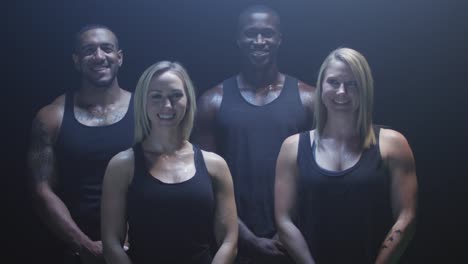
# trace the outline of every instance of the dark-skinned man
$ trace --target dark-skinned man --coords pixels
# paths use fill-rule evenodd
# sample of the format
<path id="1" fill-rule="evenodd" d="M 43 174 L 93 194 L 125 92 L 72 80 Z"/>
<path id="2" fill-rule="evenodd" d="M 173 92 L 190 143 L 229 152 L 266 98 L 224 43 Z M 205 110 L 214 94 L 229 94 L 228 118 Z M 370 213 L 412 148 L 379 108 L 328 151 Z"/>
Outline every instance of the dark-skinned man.
<path id="1" fill-rule="evenodd" d="M 35 206 L 43 223 L 64 242 L 68 250 L 64 254 L 62 263 L 104 263 L 100 233 L 100 211 L 102 179 L 108 162 L 113 155 L 132 146 L 134 137 L 133 99 L 131 93 L 121 88 L 118 83 L 117 74 L 123 60 L 123 54 L 115 34 L 104 25 L 90 25 L 84 27 L 76 34 L 75 49 L 72 56 L 75 68 L 81 75 L 81 85 L 74 91 L 65 93 L 39 110 L 33 122 L 31 143 L 28 156 L 28 162 Z"/>
<path id="2" fill-rule="evenodd" d="M 311 129 L 313 120 L 313 100 L 315 88 L 279 71 L 277 64 L 277 53 L 282 41 L 279 15 L 267 6 L 252 6 L 243 11 L 239 16 L 237 38 L 237 44 L 240 50 L 242 66 L 241 72 L 204 93 L 199 99 L 196 128 L 193 135 L 194 140 L 204 149 L 216 152 L 226 159 L 233 177 L 239 220 L 239 244 L 238 263 L 290 263 L 277 237 L 274 221 L 273 198 L 276 160 L 283 140 L 292 134 Z"/>

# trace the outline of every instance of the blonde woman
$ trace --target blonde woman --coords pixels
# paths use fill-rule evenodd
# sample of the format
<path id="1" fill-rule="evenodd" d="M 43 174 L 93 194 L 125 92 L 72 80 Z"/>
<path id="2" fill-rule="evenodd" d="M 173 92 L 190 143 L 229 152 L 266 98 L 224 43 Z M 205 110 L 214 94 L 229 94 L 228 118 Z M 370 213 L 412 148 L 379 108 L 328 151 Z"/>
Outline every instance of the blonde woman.
<path id="1" fill-rule="evenodd" d="M 105 259 L 109 263 L 232 263 L 236 255 L 237 243 L 237 218 L 231 176 L 225 161 L 216 154 L 202 151 L 188 141 L 196 109 L 194 88 L 184 68 L 178 63 L 163 61 L 150 66 L 139 79 L 135 94 L 135 146 L 115 156 L 109 163 L 104 180 L 102 204 L 102 235 Z M 127 227 L 127 221 L 130 247 L 128 255 L 122 249 Z M 218 246 L 213 258 L 210 252 L 210 243 L 214 233 Z"/>
<path id="2" fill-rule="evenodd" d="M 366 60 L 359 52 L 348 48 L 341 48 L 332 52 L 325 60 L 321 67 L 317 84 L 315 119 L 316 129 L 292 136 L 284 141 L 278 158 L 276 171 L 275 196 L 276 221 L 280 240 L 297 263 L 390 263 L 396 263 L 406 247 L 414 231 L 417 202 L 417 184 L 413 154 L 405 137 L 397 131 L 377 127 L 372 124 L 373 81 L 370 69 Z"/>

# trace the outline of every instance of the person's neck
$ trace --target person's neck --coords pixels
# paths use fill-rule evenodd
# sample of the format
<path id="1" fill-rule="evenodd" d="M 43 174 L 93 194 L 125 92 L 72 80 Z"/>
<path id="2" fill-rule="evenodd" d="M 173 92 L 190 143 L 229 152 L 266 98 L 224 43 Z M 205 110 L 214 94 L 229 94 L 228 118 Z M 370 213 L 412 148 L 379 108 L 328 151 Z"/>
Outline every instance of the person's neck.
<path id="1" fill-rule="evenodd" d="M 112 104 L 116 102 L 121 98 L 123 91 L 119 86 L 116 78 L 111 85 L 104 87 L 98 87 L 88 82 L 83 81 L 82 85 L 76 93 L 76 99 L 80 104 L 87 105 L 95 105 L 104 106 Z"/>
<path id="2" fill-rule="evenodd" d="M 359 133 L 357 126 L 357 114 L 339 113 L 327 117 L 327 120 L 320 139 L 331 139 L 336 142 L 349 143 L 353 144 L 355 140 L 360 140 Z"/>
<path id="3" fill-rule="evenodd" d="M 161 128 L 152 129 L 149 134 L 142 143 L 142 146 L 145 152 L 149 152 L 155 154 L 165 154 L 169 155 L 176 154 L 179 150 L 183 148 L 184 145 L 187 141 L 183 139 L 181 135 L 180 128 L 171 129 Z"/>
<path id="4" fill-rule="evenodd" d="M 279 82 L 281 78 L 281 74 L 278 70 L 277 66 L 275 64 L 270 66 L 262 68 L 247 67 L 247 66 L 243 68 L 239 75 L 241 81 L 245 84 L 246 88 L 257 89 L 265 87 L 271 85 L 275 85 Z"/>

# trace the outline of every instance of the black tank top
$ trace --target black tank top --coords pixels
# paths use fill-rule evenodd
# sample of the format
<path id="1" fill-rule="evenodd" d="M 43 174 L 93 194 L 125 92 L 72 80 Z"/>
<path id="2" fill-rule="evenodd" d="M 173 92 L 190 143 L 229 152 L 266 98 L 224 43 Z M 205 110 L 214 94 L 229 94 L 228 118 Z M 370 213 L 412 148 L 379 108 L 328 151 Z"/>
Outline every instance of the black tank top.
<path id="1" fill-rule="evenodd" d="M 129 228 L 130 257 L 135 264 L 154 263 L 206 264 L 211 263 L 210 242 L 213 236 L 214 222 L 214 199 L 211 178 L 206 168 L 202 153 L 198 147 L 193 146 L 195 167 L 196 171 L 193 177 L 180 183 L 170 184 L 161 181 L 151 175 L 146 166 L 141 143 L 134 146 L 135 167 L 133 180 L 128 189 L 127 202 L 127 208 Z"/>
<path id="2" fill-rule="evenodd" d="M 282 143 L 288 136 L 311 129 L 312 121 L 307 119 L 306 111 L 302 104 L 299 93 L 298 80 L 286 75 L 284 86 L 279 96 L 269 104 L 258 106 L 249 103 L 242 97 L 235 76 L 223 82 L 223 99 L 216 118 L 217 122 L 216 137 L 219 154 L 227 161 L 233 178 L 238 216 L 255 235 L 263 237 L 272 237 L 276 232 L 274 221 L 273 196 L 276 161 Z"/>
<path id="3" fill-rule="evenodd" d="M 119 152 L 129 148 L 133 145 L 134 133 L 133 96 L 131 98 L 127 112 L 122 120 L 110 125 L 97 127 L 87 126 L 78 122 L 74 114 L 73 93 L 67 93 L 65 97 L 64 115 L 55 148 L 59 175 L 59 195 L 69 210 L 73 219 L 82 231 L 93 240 L 100 240 L 100 210 L 102 186 L 102 182 L 106 167 L 110 159 Z"/>
<path id="4" fill-rule="evenodd" d="M 392 225 L 392 216 L 391 212 L 389 174 L 388 170 L 384 165 L 380 153 L 378 138 L 380 129 L 374 128 L 377 140 L 377 144 L 364 151 L 359 160 L 353 167 L 340 172 L 332 172 L 319 167 L 313 156 L 315 141 L 312 146 L 309 132 L 301 133 L 298 148 L 299 186 L 297 218 L 297 225 L 307 242 L 311 253 L 317 263 L 374 263 L 380 247 Z"/>

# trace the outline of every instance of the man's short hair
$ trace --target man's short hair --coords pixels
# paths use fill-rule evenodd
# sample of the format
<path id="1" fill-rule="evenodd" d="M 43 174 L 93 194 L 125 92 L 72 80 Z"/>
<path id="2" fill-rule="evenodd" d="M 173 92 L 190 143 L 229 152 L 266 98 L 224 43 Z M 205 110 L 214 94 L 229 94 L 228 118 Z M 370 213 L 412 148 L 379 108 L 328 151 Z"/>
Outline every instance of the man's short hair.
<path id="1" fill-rule="evenodd" d="M 257 13 L 266 13 L 272 15 L 275 19 L 277 23 L 276 24 L 277 28 L 281 33 L 281 24 L 280 17 L 277 11 L 272 8 L 265 5 L 252 5 L 243 10 L 240 14 L 238 20 L 238 31 L 239 33 L 241 29 L 245 20 L 250 14 Z"/>
<path id="2" fill-rule="evenodd" d="M 109 28 L 109 27 L 102 24 L 88 24 L 80 28 L 80 30 L 75 34 L 74 43 L 74 53 L 77 54 L 79 50 L 81 42 L 81 35 L 90 30 L 97 29 L 105 29 L 109 31 L 114 35 L 116 42 L 116 49 L 119 50 L 119 41 L 116 35 L 113 30 Z"/>

